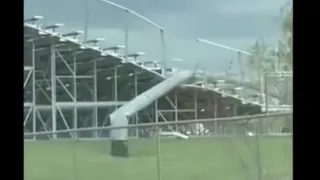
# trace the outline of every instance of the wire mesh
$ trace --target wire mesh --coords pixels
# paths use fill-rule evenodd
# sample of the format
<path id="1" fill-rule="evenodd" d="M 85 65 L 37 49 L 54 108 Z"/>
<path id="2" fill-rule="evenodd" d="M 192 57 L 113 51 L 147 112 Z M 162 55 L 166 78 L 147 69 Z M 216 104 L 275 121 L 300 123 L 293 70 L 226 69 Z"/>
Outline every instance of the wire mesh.
<path id="1" fill-rule="evenodd" d="M 132 125 L 127 127 L 129 134 L 129 139 L 125 142 L 129 148 L 129 158 L 124 158 L 110 156 L 111 140 L 107 137 L 113 127 L 99 128 L 98 132 L 104 136 L 98 136 L 95 129 L 80 129 L 75 132 L 60 132 L 57 139 L 50 139 L 50 133 L 25 134 L 26 137 L 48 136 L 48 140 L 26 140 L 24 152 L 25 162 L 25 179 L 71 180 L 90 179 L 130 179 L 134 180 L 167 179 L 198 179 L 253 180 L 260 179 L 264 180 L 291 179 L 292 153 L 292 119 L 290 114 L 279 116 L 269 115 L 265 117 L 247 118 L 232 120 L 225 119 L 217 121 L 212 119 L 197 121 L 175 122 L 141 125 Z M 85 132 L 92 134 L 91 138 L 83 138 L 77 134 Z"/>
<path id="2" fill-rule="evenodd" d="M 293 76 L 292 71 L 284 71 L 282 72 L 278 72 L 266 73 L 265 76 L 265 87 L 267 92 L 274 94 L 279 98 L 277 99 L 272 99 L 270 103 L 271 104 L 277 104 L 282 105 L 280 104 L 292 105 L 293 103 Z M 279 101 L 280 99 L 280 102 L 276 102 L 274 101 Z"/>

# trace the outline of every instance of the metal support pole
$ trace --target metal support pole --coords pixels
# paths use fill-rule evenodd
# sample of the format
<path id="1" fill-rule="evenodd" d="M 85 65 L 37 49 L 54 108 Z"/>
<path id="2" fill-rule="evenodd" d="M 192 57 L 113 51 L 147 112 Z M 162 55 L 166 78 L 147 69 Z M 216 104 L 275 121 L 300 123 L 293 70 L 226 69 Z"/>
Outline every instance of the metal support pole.
<path id="1" fill-rule="evenodd" d="M 244 68 L 242 64 L 242 61 L 241 52 L 238 52 L 238 63 L 240 72 L 240 76 L 242 81 L 245 81 L 245 73 L 243 68 Z"/>
<path id="2" fill-rule="evenodd" d="M 175 90 L 174 93 L 174 97 L 175 109 L 174 114 L 175 112 L 175 122 L 178 122 L 178 99 L 177 90 Z M 175 127 L 175 131 L 178 131 L 178 124 L 176 124 Z"/>
<path id="3" fill-rule="evenodd" d="M 218 118 L 218 109 L 219 111 L 218 106 L 218 99 L 215 95 L 214 97 L 214 118 Z M 214 131 L 215 135 L 218 135 L 218 122 L 216 121 L 214 121 Z"/>
<path id="4" fill-rule="evenodd" d="M 128 61 L 129 47 L 129 33 L 130 21 L 129 17 L 130 19 L 130 13 L 127 11 L 125 11 L 126 15 L 125 16 L 125 51 L 124 53 L 126 61 Z"/>
<path id="5" fill-rule="evenodd" d="M 259 137 L 261 133 L 262 129 L 262 120 L 259 120 L 259 124 L 258 127 L 259 127 L 256 133 L 256 161 L 257 168 L 258 180 L 262 180 L 263 169 L 262 166 L 260 154 L 260 137 Z M 266 72 L 264 75 L 264 78 L 262 78 L 264 81 L 264 94 L 265 108 L 265 112 L 268 113 L 268 100 L 267 91 L 268 87 L 267 80 L 268 75 Z"/>
<path id="6" fill-rule="evenodd" d="M 232 111 L 233 109 L 232 115 L 233 117 L 237 116 L 237 105 L 235 104 L 232 105 Z M 232 123 L 233 125 L 233 132 L 235 136 L 237 133 L 237 128 L 236 124 L 238 123 Z"/>
<path id="7" fill-rule="evenodd" d="M 73 101 L 74 105 L 73 110 L 73 129 L 77 129 L 78 127 L 78 119 L 77 106 L 75 105 L 77 102 L 77 76 L 76 78 L 77 74 L 77 66 L 76 57 L 77 56 L 73 55 Z M 78 133 L 72 133 L 74 134 L 74 138 L 77 138 Z"/>
<path id="8" fill-rule="evenodd" d="M 33 68 L 32 73 L 32 105 L 33 103 L 32 118 L 33 125 L 32 132 L 35 133 L 36 131 L 36 80 L 35 73 L 36 71 L 35 66 L 36 68 L 35 61 L 35 44 L 33 40 L 32 45 L 32 64 Z M 36 140 L 36 136 L 34 136 L 33 139 Z"/>
<path id="9" fill-rule="evenodd" d="M 93 78 L 94 76 L 93 81 L 94 79 L 93 86 L 93 100 L 95 103 L 93 111 L 93 127 L 98 127 L 98 108 L 96 102 L 98 101 L 97 98 L 97 61 L 95 60 L 94 59 L 93 64 L 94 73 Z M 93 131 L 93 137 L 97 138 L 98 136 L 98 131 Z"/>
<path id="10" fill-rule="evenodd" d="M 265 108 L 265 113 L 269 113 L 268 106 L 268 95 L 267 97 L 268 90 L 268 86 L 267 88 L 268 85 L 267 80 L 268 82 L 267 78 L 268 80 L 268 75 L 266 72 L 264 75 L 264 94 Z"/>
<path id="11" fill-rule="evenodd" d="M 89 14 L 90 12 L 89 3 L 88 1 L 90 0 L 85 0 L 84 6 L 86 7 L 84 7 L 85 11 L 85 16 L 84 21 L 85 19 L 84 24 L 84 41 L 86 41 L 88 36 L 88 32 L 89 20 L 90 14 Z"/>
<path id="12" fill-rule="evenodd" d="M 166 56 L 166 47 L 164 34 L 164 30 L 162 29 L 160 29 L 161 46 L 162 51 L 161 54 L 162 58 L 163 70 L 164 68 L 163 75 L 165 76 L 167 75 L 167 71 Z"/>
<path id="13" fill-rule="evenodd" d="M 198 118 L 198 111 L 197 98 L 197 94 L 198 93 L 194 92 L 194 119 L 197 120 Z"/>
<path id="14" fill-rule="evenodd" d="M 276 58 L 275 61 L 275 72 L 278 72 L 279 70 L 279 43 L 278 41 L 275 45 Z"/>
<path id="15" fill-rule="evenodd" d="M 155 116 L 155 122 L 158 123 L 159 121 L 158 122 L 159 118 L 158 112 L 159 114 L 158 109 L 158 99 L 157 101 L 156 99 L 154 108 Z"/>
<path id="16" fill-rule="evenodd" d="M 138 76 L 136 70 L 134 73 L 134 92 L 136 98 L 138 94 Z M 137 125 L 139 124 L 139 120 L 138 113 L 136 113 L 135 116 L 135 124 Z M 136 135 L 138 139 L 139 137 L 139 128 L 136 128 Z"/>
<path id="17" fill-rule="evenodd" d="M 73 52 L 73 78 L 72 76 L 73 84 L 73 101 L 74 105 L 73 110 L 73 129 L 75 129 L 75 131 L 78 127 L 78 109 L 76 105 L 77 101 L 77 61 L 76 56 Z M 73 175 L 74 179 L 77 179 L 77 172 L 76 174 L 77 168 L 76 156 L 77 149 L 76 151 L 77 145 L 77 141 L 74 141 L 75 144 L 72 146 L 74 147 L 73 152 Z M 78 138 L 78 134 L 79 133 L 75 132 L 73 134 L 74 139 L 76 139 Z M 86 28 L 87 28 L 85 24 L 85 35 L 84 39 L 85 41 L 87 37 L 85 36 L 87 35 Z M 86 0 L 86 4 L 88 1 L 89 0 Z"/>
<path id="18" fill-rule="evenodd" d="M 257 178 L 258 180 L 262 180 L 263 169 L 262 166 L 260 152 L 260 138 L 261 130 L 261 126 L 259 126 L 258 131 L 256 134 L 256 157 L 257 173 L 258 177 Z"/>
<path id="19" fill-rule="evenodd" d="M 163 64 L 166 69 L 166 65 L 165 61 L 166 59 L 166 55 L 165 48 L 166 50 L 164 36 L 164 31 L 162 27 L 149 19 L 134 11 L 128 8 L 113 2 L 106 0 L 99 0 L 102 2 L 110 5 L 120 9 L 128 13 L 128 18 L 126 18 L 127 23 L 125 24 L 129 25 L 130 21 L 129 19 L 129 15 L 131 14 L 146 22 L 147 23 L 160 30 L 162 45 Z M 124 51 L 127 51 L 125 54 L 127 58 L 127 56 L 128 52 L 128 29 L 127 27 L 126 34 L 125 42 L 126 50 Z M 127 59 L 126 57 L 126 61 Z"/>
<path id="20" fill-rule="evenodd" d="M 292 77 L 288 76 L 284 76 L 285 80 L 285 104 L 287 104 L 292 105 L 292 101 L 291 94 L 292 91 L 290 89 L 292 88 L 288 88 L 291 86 L 292 87 L 290 84 L 290 79 L 288 79 Z"/>
<path id="21" fill-rule="evenodd" d="M 157 178 L 158 176 L 157 180 L 161 180 L 162 179 L 161 176 L 161 167 L 160 150 L 160 127 L 157 125 L 156 128 L 156 132 L 157 148 Z M 155 119 L 156 123 L 160 122 L 159 121 L 158 110 L 158 100 L 156 100 L 155 103 Z"/>
<path id="22" fill-rule="evenodd" d="M 54 43 L 52 43 L 51 46 L 51 51 L 50 49 L 51 54 L 50 58 L 51 64 L 51 87 L 52 111 L 52 132 L 56 132 L 57 131 L 57 127 L 56 108 L 56 61 L 55 63 L 56 59 L 55 54 Z M 52 138 L 55 139 L 57 138 L 57 134 L 52 134 Z"/>
<path id="23" fill-rule="evenodd" d="M 118 86 L 117 77 L 118 79 L 117 74 L 117 68 L 119 67 L 115 67 L 114 70 L 114 100 L 117 101 L 118 101 L 118 89 L 117 84 Z M 116 105 L 116 110 L 118 108 Z"/>

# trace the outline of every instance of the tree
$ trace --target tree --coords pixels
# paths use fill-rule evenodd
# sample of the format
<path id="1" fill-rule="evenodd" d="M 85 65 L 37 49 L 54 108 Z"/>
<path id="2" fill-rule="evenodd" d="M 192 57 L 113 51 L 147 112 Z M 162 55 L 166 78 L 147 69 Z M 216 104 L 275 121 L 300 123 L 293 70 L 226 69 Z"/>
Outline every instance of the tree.
<path id="1" fill-rule="evenodd" d="M 255 75 L 261 75 L 266 72 L 274 71 L 276 67 L 276 62 L 278 62 L 277 65 L 278 70 L 287 71 L 292 69 L 292 40 L 293 18 L 293 12 L 292 3 L 287 3 L 281 10 L 281 21 L 282 19 L 281 28 L 281 37 L 277 44 L 277 53 L 275 47 L 271 47 L 266 45 L 263 39 L 258 40 L 250 49 L 250 51 L 252 54 L 247 61 L 249 70 Z"/>
<path id="2" fill-rule="evenodd" d="M 281 10 L 281 14 L 283 18 L 282 25 L 282 32 L 283 36 L 282 41 L 283 46 L 282 47 L 282 55 L 283 59 L 288 66 L 289 69 L 292 70 L 292 60 L 293 34 L 293 10 L 292 3 L 289 4 L 288 4 Z"/>
<path id="3" fill-rule="evenodd" d="M 292 57 L 293 21 L 293 10 L 292 3 L 290 2 L 282 7 L 280 12 L 281 16 L 280 37 L 279 41 L 277 43 L 277 51 L 275 46 L 270 47 L 265 43 L 264 39 L 257 40 L 254 45 L 249 49 L 252 55 L 248 57 L 247 67 L 251 74 L 255 77 L 260 77 L 256 85 L 264 89 L 265 84 L 263 78 L 265 73 L 274 72 L 276 69 L 280 71 L 292 71 Z M 292 104 L 292 77 L 280 80 L 280 78 L 268 78 L 266 84 L 269 92 L 276 93 L 279 99 L 281 104 Z M 286 132 L 292 132 L 292 117 L 283 117 L 282 121 L 283 131 Z M 269 103 L 271 99 L 270 97 Z"/>
<path id="4" fill-rule="evenodd" d="M 292 71 L 292 36 L 293 22 L 292 18 L 293 16 L 293 12 L 292 3 L 290 2 L 281 8 L 280 14 L 281 16 L 280 38 L 277 43 L 277 49 L 276 46 L 269 47 L 265 42 L 264 39 L 257 40 L 254 45 L 249 49 L 252 55 L 248 57 L 247 66 L 250 73 L 253 77 L 260 77 L 259 84 L 260 88 L 264 88 L 262 77 L 266 74 L 264 73 L 273 72 L 277 69 L 279 71 Z M 267 87 L 269 91 L 275 92 L 280 98 L 281 104 L 290 104 L 292 101 L 291 95 L 292 89 L 292 78 L 286 78 L 280 82 L 280 78 L 268 78 L 267 83 L 268 83 Z"/>

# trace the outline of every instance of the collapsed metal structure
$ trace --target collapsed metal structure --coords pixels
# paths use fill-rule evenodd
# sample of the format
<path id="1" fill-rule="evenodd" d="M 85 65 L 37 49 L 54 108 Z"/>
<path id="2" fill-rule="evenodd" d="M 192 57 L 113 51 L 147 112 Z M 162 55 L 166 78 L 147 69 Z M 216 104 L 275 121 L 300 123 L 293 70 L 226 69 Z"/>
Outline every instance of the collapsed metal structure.
<path id="1" fill-rule="evenodd" d="M 63 24 L 55 24 L 44 26 L 36 23 L 43 17 L 35 16 L 25 20 L 24 25 L 24 110 L 25 113 L 24 124 L 25 132 L 51 131 L 55 132 L 59 130 L 106 126 L 109 125 L 109 115 L 121 106 L 126 104 L 139 95 L 175 74 L 172 68 L 164 68 L 156 62 L 143 62 L 138 59 L 139 53 L 133 53 L 126 56 L 119 52 L 123 46 L 115 46 L 102 48 L 98 46 L 101 38 L 83 41 L 77 37 L 83 33 L 79 30 L 63 34 L 56 31 Z M 186 119 L 193 119 L 225 117 L 261 112 L 265 106 L 260 88 L 248 82 L 243 82 L 224 76 L 196 74 L 184 84 L 176 84 L 171 91 L 160 96 L 140 111 L 136 113 L 129 123 L 164 121 L 178 121 Z M 110 136 L 107 133 L 97 131 L 92 133 L 66 134 L 54 134 L 47 137 L 55 139 L 62 137 L 92 137 L 96 138 Z M 269 111 L 278 110 L 272 103 L 278 96 L 270 91 L 267 96 L 271 105 L 268 106 Z M 137 135 L 138 131 L 132 134 Z"/>

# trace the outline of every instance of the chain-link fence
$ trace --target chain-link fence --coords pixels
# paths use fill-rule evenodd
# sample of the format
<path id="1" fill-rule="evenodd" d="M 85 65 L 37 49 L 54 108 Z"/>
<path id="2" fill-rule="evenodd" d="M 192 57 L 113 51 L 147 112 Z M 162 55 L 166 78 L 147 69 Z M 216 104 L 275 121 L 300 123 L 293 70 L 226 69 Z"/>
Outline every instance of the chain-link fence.
<path id="1" fill-rule="evenodd" d="M 292 179 L 292 130 L 291 125 L 292 117 L 291 113 L 276 114 L 261 115 L 246 117 L 238 117 L 218 119 L 210 119 L 195 121 L 186 121 L 150 124 L 141 124 L 137 126 L 132 125 L 127 127 L 131 136 L 127 142 L 129 149 L 129 158 L 122 158 L 110 156 L 110 142 L 109 138 L 91 139 L 80 139 L 79 134 L 90 134 L 102 133 L 107 135 L 113 128 L 107 127 L 96 129 L 79 129 L 72 132 L 62 131 L 57 134 L 64 139 L 48 140 L 25 141 L 24 157 L 25 169 L 25 180 L 39 179 L 44 180 L 82 180 L 92 179 L 96 180 L 109 179 L 153 180 L 178 180 L 193 179 L 210 180 L 214 179 L 233 180 L 287 180 Z M 36 134 L 24 134 L 30 137 L 35 136 L 40 139 L 49 138 L 52 133 L 40 132 Z"/>
<path id="2" fill-rule="evenodd" d="M 280 106 L 283 105 L 287 105 L 292 106 L 293 102 L 293 76 L 292 71 L 282 71 L 278 72 L 272 72 L 266 73 L 264 79 L 265 87 L 265 93 L 268 94 L 272 95 L 273 99 L 267 100 L 272 102 L 266 102 L 270 105 L 274 105 L 275 104 Z M 268 107 L 271 108 L 273 107 Z"/>

